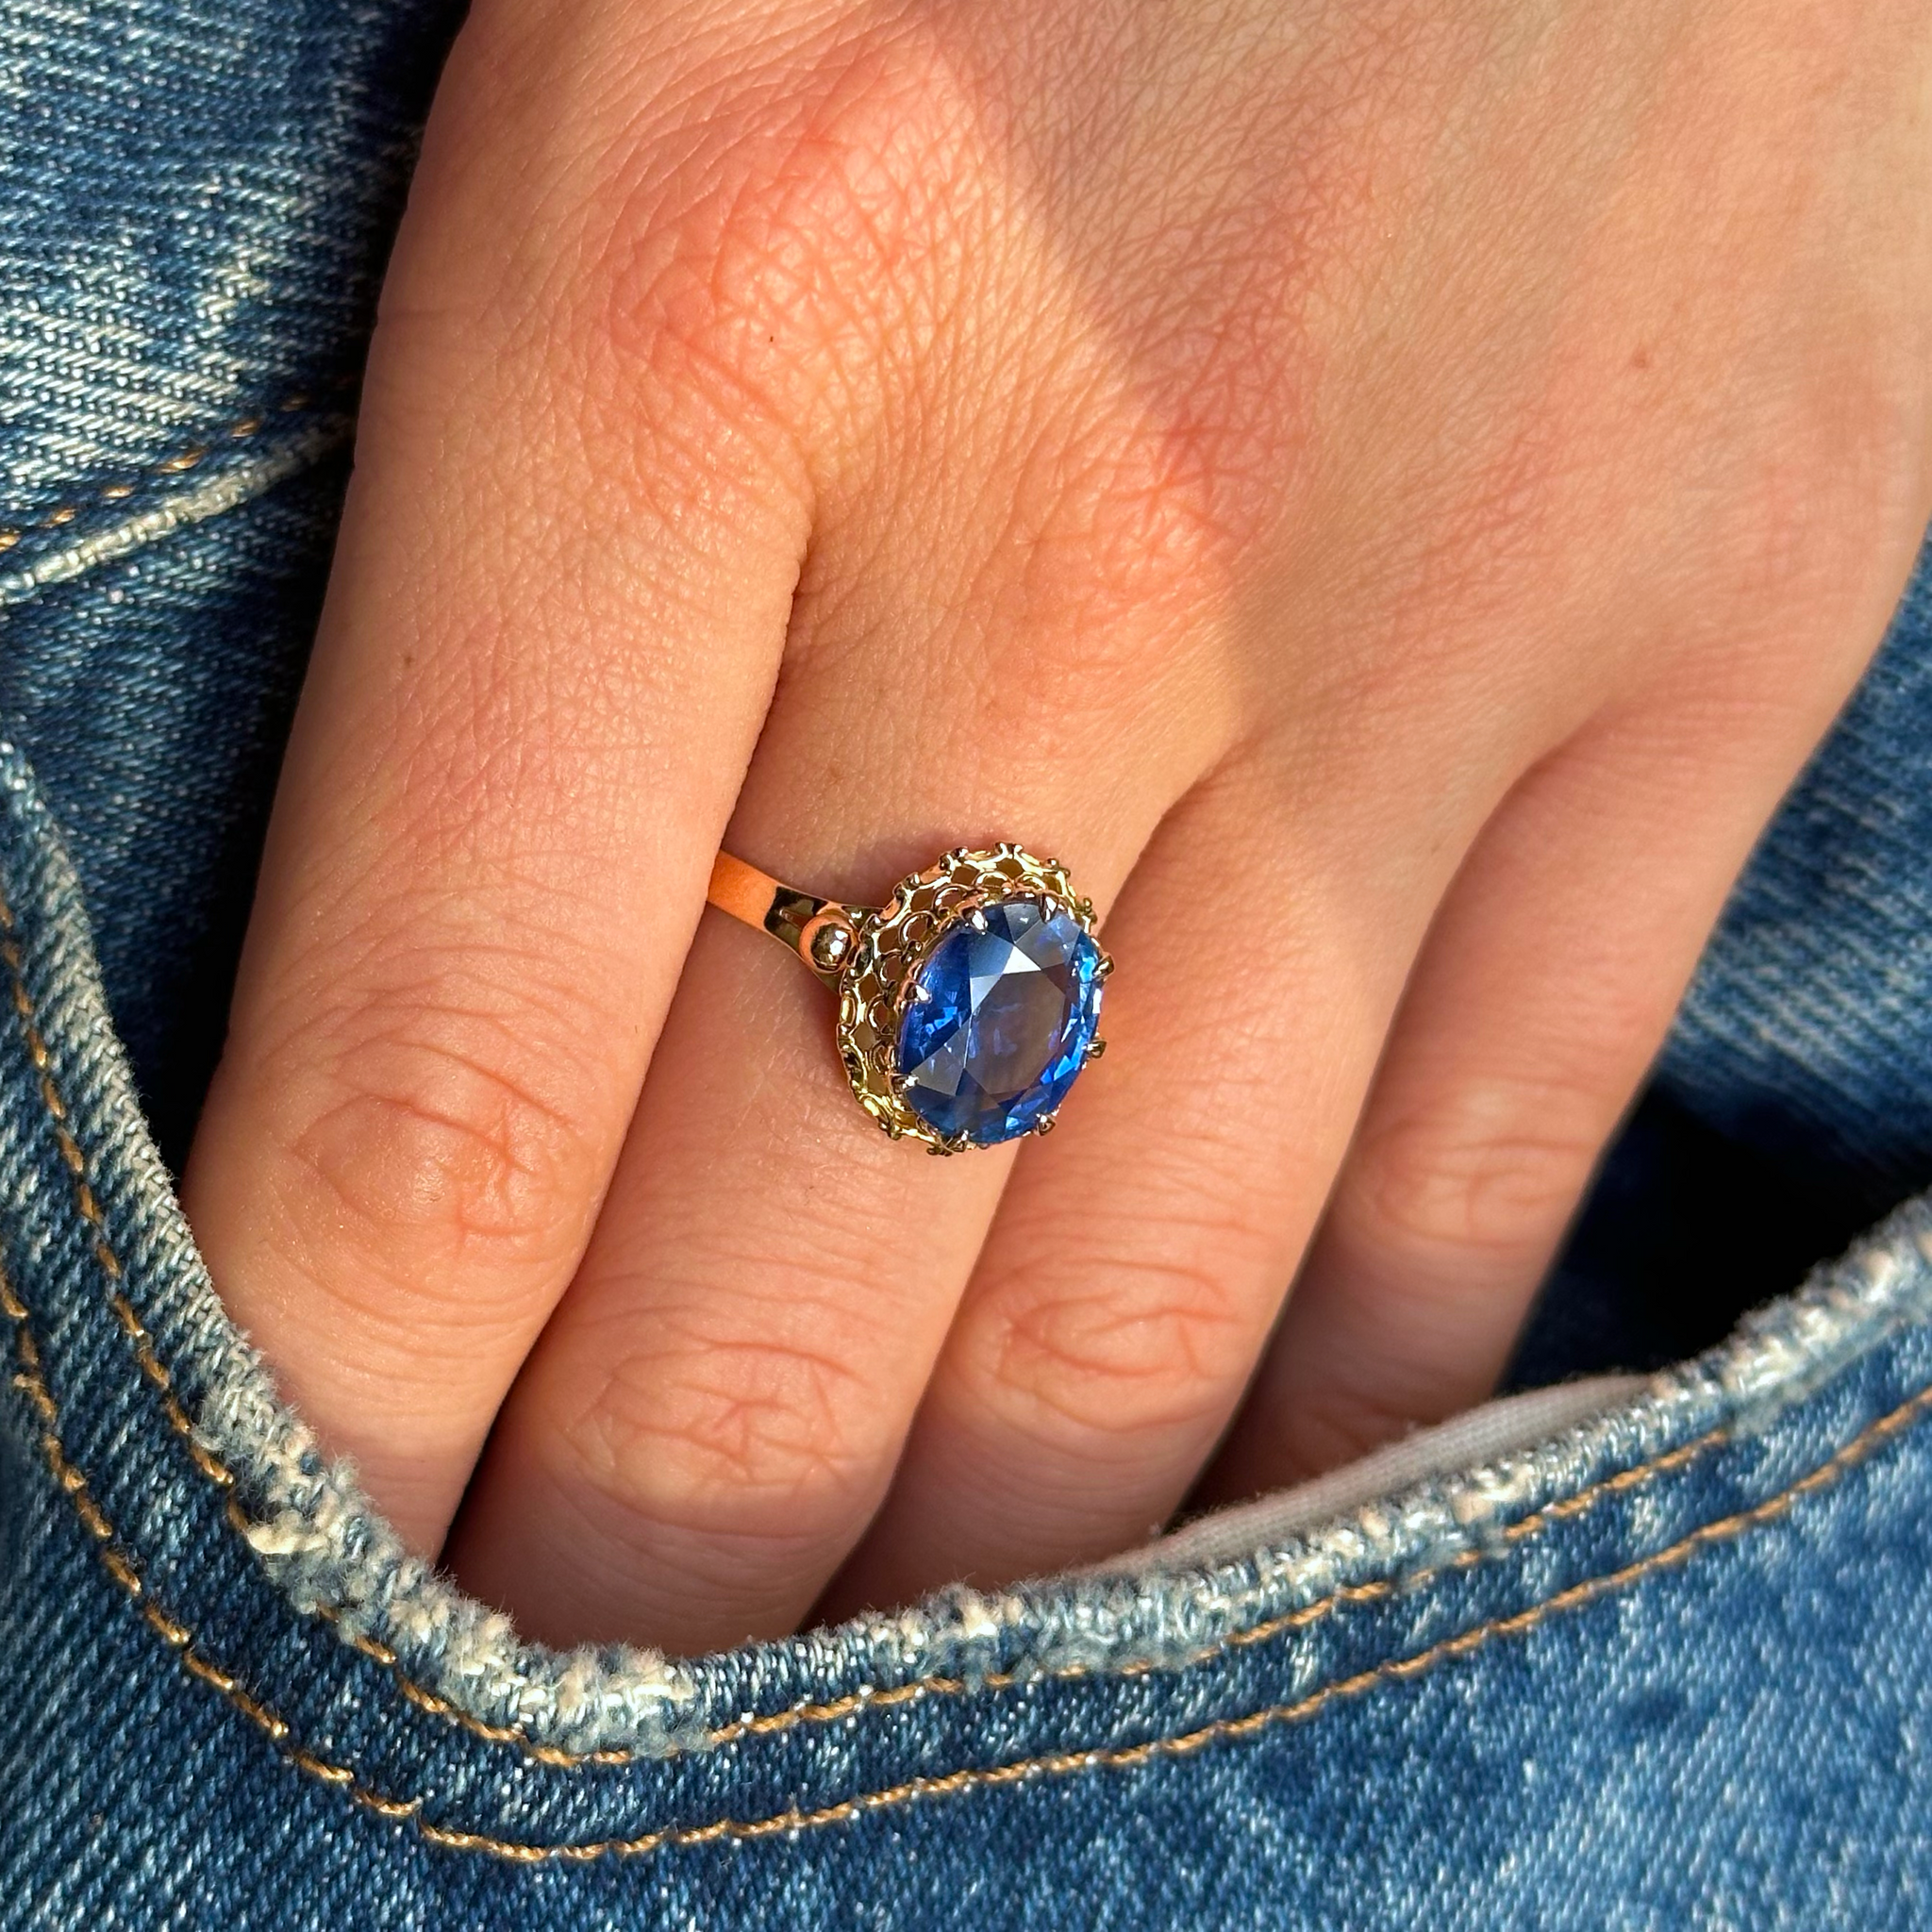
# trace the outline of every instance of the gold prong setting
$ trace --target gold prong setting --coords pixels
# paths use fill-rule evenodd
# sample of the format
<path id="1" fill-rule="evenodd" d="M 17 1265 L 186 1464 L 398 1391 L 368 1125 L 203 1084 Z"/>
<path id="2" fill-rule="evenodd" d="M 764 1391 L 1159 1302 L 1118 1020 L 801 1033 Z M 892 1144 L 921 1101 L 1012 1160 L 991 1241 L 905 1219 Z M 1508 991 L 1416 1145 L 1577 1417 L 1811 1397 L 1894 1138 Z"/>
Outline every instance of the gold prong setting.
<path id="1" fill-rule="evenodd" d="M 927 992 L 923 975 L 941 945 L 965 923 L 983 934 L 991 909 L 1018 901 L 1034 901 L 1047 920 L 1064 913 L 1091 940 L 1097 924 L 1091 902 L 1074 892 L 1064 868 L 1009 841 L 990 849 L 954 848 L 922 872 L 907 875 L 874 913 L 843 908 L 858 919 L 836 972 L 840 1002 L 836 1034 L 841 1062 L 856 1097 L 889 1136 L 918 1141 L 937 1156 L 996 1142 L 946 1132 L 926 1119 L 908 1096 L 908 1079 L 899 1063 L 899 1045 L 908 1008 Z M 1113 965 L 1096 942 L 1091 950 L 1093 1008 L 1097 1008 L 1098 988 Z M 1018 1132 L 1052 1132 L 1058 1102 Z M 1078 1065 L 1098 1056 L 1099 1041 L 1089 1043 Z M 824 971 L 816 950 L 809 963 Z"/>

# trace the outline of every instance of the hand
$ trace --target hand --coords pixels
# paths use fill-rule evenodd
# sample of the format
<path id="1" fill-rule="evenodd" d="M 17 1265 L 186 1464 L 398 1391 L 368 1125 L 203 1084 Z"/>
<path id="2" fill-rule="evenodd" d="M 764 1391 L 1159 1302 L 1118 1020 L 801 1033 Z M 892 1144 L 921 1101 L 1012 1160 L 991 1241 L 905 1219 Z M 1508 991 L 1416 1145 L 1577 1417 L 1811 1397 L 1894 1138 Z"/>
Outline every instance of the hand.
<path id="1" fill-rule="evenodd" d="M 1932 504 L 1932 17 L 1916 0 L 1377 0 L 1342 4 L 793 0 L 481 0 L 446 73 L 382 308 L 339 561 L 278 802 L 230 1030 L 184 1187 L 215 1280 L 302 1407 L 412 1541 L 542 1639 L 627 1638 L 691 1651 L 965 1577 L 993 1581 L 1130 1546 L 1187 1496 L 1274 1486 L 1482 1397 L 1751 842 L 1874 646 Z M 1052 1140 L 941 1161 L 881 1136 L 846 1091 L 824 991 L 773 944 L 702 908 L 718 845 L 810 889 L 864 903 L 948 846 L 1008 837 L 1061 858 L 1108 912 L 1109 1058 L 1083 1079 Z"/>

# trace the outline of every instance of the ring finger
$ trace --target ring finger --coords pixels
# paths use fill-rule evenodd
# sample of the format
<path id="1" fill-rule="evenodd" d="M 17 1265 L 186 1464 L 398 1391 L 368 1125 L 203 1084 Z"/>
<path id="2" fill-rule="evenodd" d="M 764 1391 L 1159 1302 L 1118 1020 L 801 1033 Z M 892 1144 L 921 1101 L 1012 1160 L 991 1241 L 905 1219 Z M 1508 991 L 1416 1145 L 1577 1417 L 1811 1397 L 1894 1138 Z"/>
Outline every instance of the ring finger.
<path id="1" fill-rule="evenodd" d="M 890 1141 L 856 1107 L 831 1046 L 827 995 L 775 946 L 712 918 L 693 944 L 590 1252 L 507 1404 L 447 1554 L 467 1584 L 544 1637 L 641 1636 L 680 1652 L 794 1626 L 874 1511 L 1006 1179 L 1011 1149 L 928 1160 L 914 1143 Z M 1008 836 L 1067 862 L 1083 893 L 1110 898 L 1167 805 L 1198 773 L 1212 717 L 1178 696 L 1132 719 L 1081 715 L 1068 690 L 1083 632 L 1061 588 L 1037 591 L 1014 610 L 1004 596 L 961 594 L 938 608 L 982 613 L 976 621 L 934 620 L 928 582 L 887 559 L 885 581 L 908 587 L 868 612 L 806 586 L 787 664 L 727 842 L 799 884 L 861 901 L 954 844 L 990 845 Z M 946 667 L 976 660 L 995 622 L 1024 641 L 1024 675 L 950 681 Z M 820 583 L 841 581 L 852 552 L 823 541 L 814 556 Z M 1187 658 L 1143 609 L 1149 664 Z"/>

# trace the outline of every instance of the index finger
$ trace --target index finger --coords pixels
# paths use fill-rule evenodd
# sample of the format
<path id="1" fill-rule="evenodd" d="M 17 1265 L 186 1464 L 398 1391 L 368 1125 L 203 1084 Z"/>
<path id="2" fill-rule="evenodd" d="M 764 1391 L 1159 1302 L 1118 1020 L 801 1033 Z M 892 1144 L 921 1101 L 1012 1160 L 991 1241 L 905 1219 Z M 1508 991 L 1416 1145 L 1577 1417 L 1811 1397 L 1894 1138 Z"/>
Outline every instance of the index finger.
<path id="1" fill-rule="evenodd" d="M 332 1450 L 347 1453 L 408 1541 L 436 1548 L 504 1391 L 575 1266 L 632 1110 L 775 675 L 810 512 L 801 464 L 753 364 L 784 352 L 684 262 L 716 258 L 690 236 L 721 219 L 718 167 L 677 170 L 641 219 L 633 180 L 579 158 L 632 131 L 611 124 L 607 67 L 560 52 L 537 87 L 497 23 L 464 39 L 446 76 L 385 298 L 337 566 L 275 814 L 228 1036 L 184 1181 L 187 1208 L 223 1295 Z"/>

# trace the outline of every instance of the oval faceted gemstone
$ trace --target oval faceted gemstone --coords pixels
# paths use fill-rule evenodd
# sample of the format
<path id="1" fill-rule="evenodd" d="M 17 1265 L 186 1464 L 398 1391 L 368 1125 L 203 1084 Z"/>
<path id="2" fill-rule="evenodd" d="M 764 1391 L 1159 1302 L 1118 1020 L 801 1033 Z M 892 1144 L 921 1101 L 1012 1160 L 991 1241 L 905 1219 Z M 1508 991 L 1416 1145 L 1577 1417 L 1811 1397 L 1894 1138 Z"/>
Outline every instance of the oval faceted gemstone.
<path id="1" fill-rule="evenodd" d="M 1100 948 L 1071 914 L 1033 899 L 1019 898 L 995 904 L 961 919 L 943 935 L 914 980 L 897 1043 L 907 1106 L 946 1137 L 988 1144 L 1023 1135 L 1059 1105 L 1077 1074 L 1094 1036 L 1101 1003 Z"/>

